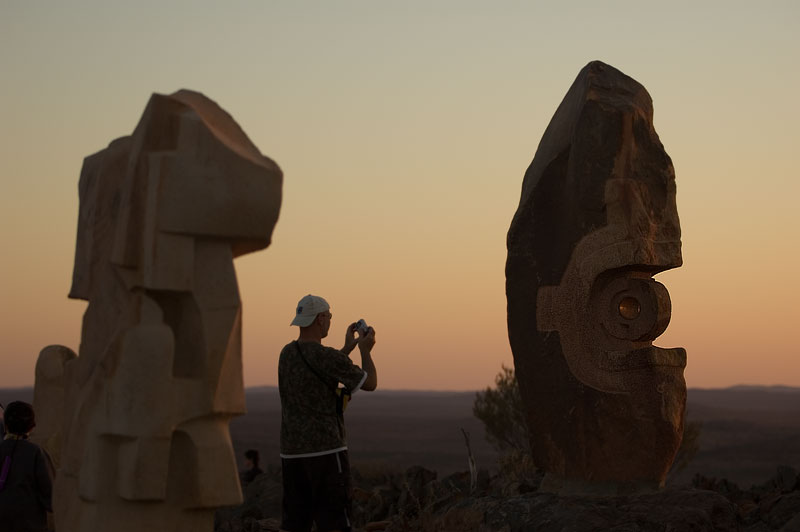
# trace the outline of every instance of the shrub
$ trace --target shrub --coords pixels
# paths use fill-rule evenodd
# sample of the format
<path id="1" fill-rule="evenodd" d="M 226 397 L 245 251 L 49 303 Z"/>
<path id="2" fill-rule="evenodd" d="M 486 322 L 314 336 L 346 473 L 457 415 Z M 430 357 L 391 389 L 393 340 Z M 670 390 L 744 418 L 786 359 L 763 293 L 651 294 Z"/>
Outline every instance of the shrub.
<path id="1" fill-rule="evenodd" d="M 503 365 L 502 370 L 495 378 L 495 389 L 487 387 L 485 391 L 477 393 L 473 406 L 473 414 L 484 424 L 488 441 L 499 451 L 503 453 L 513 450 L 529 450 L 529 438 L 523 405 L 514 370 Z"/>

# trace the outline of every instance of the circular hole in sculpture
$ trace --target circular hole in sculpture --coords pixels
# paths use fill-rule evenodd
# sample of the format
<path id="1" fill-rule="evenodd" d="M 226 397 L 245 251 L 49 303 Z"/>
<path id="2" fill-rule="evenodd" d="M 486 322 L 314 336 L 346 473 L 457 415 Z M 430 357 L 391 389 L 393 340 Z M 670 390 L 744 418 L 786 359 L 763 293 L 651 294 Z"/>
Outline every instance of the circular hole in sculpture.
<path id="1" fill-rule="evenodd" d="M 628 320 L 634 320 L 641 314 L 641 306 L 638 300 L 633 297 L 624 297 L 619 303 L 619 314 L 624 318 Z"/>

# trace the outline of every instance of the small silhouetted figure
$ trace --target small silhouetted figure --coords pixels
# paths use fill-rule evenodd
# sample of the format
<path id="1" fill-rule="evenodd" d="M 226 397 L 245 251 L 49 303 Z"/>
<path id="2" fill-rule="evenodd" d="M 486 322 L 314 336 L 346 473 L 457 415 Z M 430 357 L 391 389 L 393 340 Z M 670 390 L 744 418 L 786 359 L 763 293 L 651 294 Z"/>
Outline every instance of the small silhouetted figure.
<path id="1" fill-rule="evenodd" d="M 34 410 L 30 404 L 18 401 L 7 404 L 3 417 L 7 433 L 0 445 L 0 528 L 5 532 L 42 532 L 47 530 L 47 512 L 52 511 L 51 499 L 53 468 L 50 459 L 42 448 L 28 440 L 28 435 L 35 426 Z"/>
<path id="2" fill-rule="evenodd" d="M 260 456 L 258 450 L 250 449 L 245 452 L 245 461 L 246 469 L 239 474 L 243 485 L 245 486 L 252 482 L 257 477 L 263 473 L 263 471 L 259 466 Z"/>

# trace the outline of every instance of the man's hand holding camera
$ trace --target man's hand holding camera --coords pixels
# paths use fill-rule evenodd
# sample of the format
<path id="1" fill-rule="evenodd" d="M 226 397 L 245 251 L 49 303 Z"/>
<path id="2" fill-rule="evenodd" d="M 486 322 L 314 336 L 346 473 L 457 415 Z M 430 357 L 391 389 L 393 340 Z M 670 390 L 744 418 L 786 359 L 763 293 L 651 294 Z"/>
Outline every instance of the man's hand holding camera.
<path id="1" fill-rule="evenodd" d="M 361 387 L 364 390 L 371 391 L 377 389 L 377 374 L 376 369 L 371 357 L 371 352 L 376 342 L 375 335 L 375 329 L 367 325 L 363 318 L 349 326 L 346 335 L 345 347 L 350 349 L 344 353 L 349 353 L 357 344 L 361 353 L 362 361 L 361 367 L 367 373 L 367 377 Z M 354 337 L 356 332 L 358 333 L 358 338 Z"/>
<path id="2" fill-rule="evenodd" d="M 374 328 L 367 326 L 364 334 L 361 334 L 358 339 L 358 346 L 360 351 L 362 355 L 366 352 L 368 354 L 370 353 L 376 342 L 375 337 L 375 332 Z"/>
<path id="3" fill-rule="evenodd" d="M 352 351 L 358 344 L 358 340 L 355 335 L 356 329 L 356 323 L 353 323 L 348 326 L 346 331 L 345 338 L 344 347 L 340 350 L 344 353 L 349 356 Z"/>
<path id="4" fill-rule="evenodd" d="M 362 342 L 371 330 L 372 332 L 372 341 L 367 351 L 370 351 L 375 342 L 374 339 L 374 329 L 366 324 L 365 320 L 361 319 L 358 321 L 350 324 L 347 328 L 345 338 L 344 347 L 340 350 L 348 356 L 357 345 L 359 346 L 360 350 L 363 350 Z M 354 336 L 358 332 L 358 337 Z"/>

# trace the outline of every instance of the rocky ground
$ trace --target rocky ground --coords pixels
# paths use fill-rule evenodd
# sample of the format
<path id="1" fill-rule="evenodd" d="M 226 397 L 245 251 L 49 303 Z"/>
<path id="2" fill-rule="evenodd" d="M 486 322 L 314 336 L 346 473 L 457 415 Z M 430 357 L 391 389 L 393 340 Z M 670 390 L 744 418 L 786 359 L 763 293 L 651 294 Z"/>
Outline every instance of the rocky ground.
<path id="1" fill-rule="evenodd" d="M 666 489 L 658 493 L 612 497 L 561 496 L 537 491 L 538 474 L 527 478 L 506 474 L 490 475 L 480 472 L 473 487 L 469 473 L 461 473 L 438 479 L 435 472 L 419 467 L 413 467 L 402 473 L 354 472 L 354 530 L 370 532 L 458 532 L 462 531 L 489 532 L 581 532 L 598 531 L 629 532 L 690 532 L 717 531 L 762 532 L 767 531 L 800 532 L 800 475 L 793 467 L 778 467 L 774 478 L 745 490 L 730 481 L 696 476 L 691 486 Z M 218 511 L 215 530 L 219 532 L 270 532 L 278 530 L 280 521 L 281 483 L 279 471 L 272 469 L 246 487 L 244 505 Z"/>

